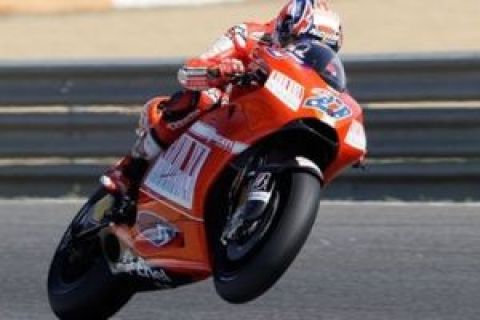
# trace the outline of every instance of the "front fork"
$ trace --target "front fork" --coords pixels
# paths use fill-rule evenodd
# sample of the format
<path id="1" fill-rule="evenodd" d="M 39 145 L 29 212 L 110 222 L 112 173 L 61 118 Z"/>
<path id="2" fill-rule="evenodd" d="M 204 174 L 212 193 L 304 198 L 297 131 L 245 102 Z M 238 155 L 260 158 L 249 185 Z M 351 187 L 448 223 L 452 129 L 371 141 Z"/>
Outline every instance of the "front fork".
<path id="1" fill-rule="evenodd" d="M 323 175 L 321 170 L 312 160 L 299 156 L 293 159 L 280 164 L 266 164 L 262 165 L 254 171 L 245 175 L 245 171 L 239 174 L 241 180 L 248 179 L 246 195 L 241 195 L 238 204 L 229 218 L 220 239 L 223 245 L 227 245 L 229 241 L 237 240 L 247 232 L 250 226 L 255 225 L 255 222 L 261 219 L 267 210 L 276 186 L 275 177 L 287 170 L 306 171 L 317 177 L 323 185 Z M 240 188 L 235 186 L 239 181 L 235 181 L 233 190 L 238 192 Z M 233 202 L 234 197 L 230 194 L 230 201 Z"/>
<path id="2" fill-rule="evenodd" d="M 275 186 L 275 184 L 272 172 L 264 171 L 258 171 L 250 174 L 248 178 L 248 186 L 245 194 L 240 196 L 244 199 L 239 199 L 239 204 L 229 219 L 220 239 L 223 245 L 227 245 L 229 241 L 236 240 L 246 225 L 250 225 L 261 218 L 265 212 L 272 198 L 272 196 Z"/>

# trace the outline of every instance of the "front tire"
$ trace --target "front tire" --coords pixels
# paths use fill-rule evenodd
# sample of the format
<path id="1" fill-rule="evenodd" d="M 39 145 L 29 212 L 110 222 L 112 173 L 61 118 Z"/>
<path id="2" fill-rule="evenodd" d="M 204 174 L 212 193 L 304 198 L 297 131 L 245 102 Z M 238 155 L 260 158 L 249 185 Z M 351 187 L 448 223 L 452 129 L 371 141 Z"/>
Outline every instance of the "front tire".
<path id="1" fill-rule="evenodd" d="M 280 174 L 278 193 L 280 199 L 274 215 L 274 220 L 261 243 L 253 251 L 252 255 L 237 267 L 232 268 L 232 264 L 229 260 L 219 240 L 214 243 L 216 254 L 214 268 L 214 282 L 217 293 L 225 300 L 232 303 L 244 303 L 254 299 L 262 294 L 272 286 L 280 278 L 296 257 L 306 240 L 313 226 L 319 206 L 321 186 L 319 179 L 310 173 L 302 171 L 287 171 Z"/>
<path id="2" fill-rule="evenodd" d="M 99 238 L 97 237 L 74 247 L 72 241 L 72 230 L 81 228 L 81 224 L 88 220 L 91 210 L 95 203 L 106 196 L 105 190 L 99 190 L 85 205 L 73 220 L 62 238 L 53 258 L 49 272 L 47 285 L 49 302 L 53 311 L 59 319 L 71 320 L 82 319 L 107 319 L 119 310 L 131 297 L 135 291 L 125 278 L 112 274 L 102 251 Z"/>

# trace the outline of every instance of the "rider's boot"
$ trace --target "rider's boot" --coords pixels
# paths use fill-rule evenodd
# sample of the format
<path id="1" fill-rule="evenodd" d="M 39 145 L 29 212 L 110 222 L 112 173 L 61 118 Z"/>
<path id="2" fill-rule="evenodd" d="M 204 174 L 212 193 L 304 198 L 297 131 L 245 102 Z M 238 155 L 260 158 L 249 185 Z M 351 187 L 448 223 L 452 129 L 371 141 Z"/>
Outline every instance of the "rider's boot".
<path id="1" fill-rule="evenodd" d="M 135 158 L 130 155 L 127 155 L 115 165 L 109 169 L 101 176 L 100 181 L 107 191 L 114 196 L 115 199 L 112 210 L 113 214 L 112 217 L 115 222 L 132 224 L 136 215 L 136 202 L 138 195 L 138 189 L 140 182 L 148 167 L 148 161 L 141 158 Z"/>

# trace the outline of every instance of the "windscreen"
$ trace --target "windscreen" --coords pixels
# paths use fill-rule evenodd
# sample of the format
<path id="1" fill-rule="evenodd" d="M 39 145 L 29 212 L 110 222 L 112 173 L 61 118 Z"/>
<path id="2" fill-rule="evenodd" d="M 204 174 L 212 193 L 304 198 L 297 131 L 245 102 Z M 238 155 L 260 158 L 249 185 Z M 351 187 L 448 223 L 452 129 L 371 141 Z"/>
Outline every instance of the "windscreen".
<path id="1" fill-rule="evenodd" d="M 329 47 L 318 41 L 312 40 L 302 40 L 290 46 L 288 49 L 291 52 L 306 65 L 316 71 L 327 83 L 330 86 L 334 89 L 341 92 L 346 90 L 346 78 L 343 65 L 337 54 Z"/>

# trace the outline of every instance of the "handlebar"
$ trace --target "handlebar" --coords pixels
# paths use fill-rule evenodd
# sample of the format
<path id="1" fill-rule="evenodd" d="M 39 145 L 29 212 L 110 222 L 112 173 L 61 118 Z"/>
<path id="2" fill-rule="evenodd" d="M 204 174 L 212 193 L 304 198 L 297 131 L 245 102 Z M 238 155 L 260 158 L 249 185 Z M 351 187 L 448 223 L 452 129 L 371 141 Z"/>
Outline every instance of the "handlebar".
<path id="1" fill-rule="evenodd" d="M 255 70 L 257 71 L 248 72 L 244 74 L 239 75 L 232 78 L 232 83 L 236 85 L 245 86 L 249 86 L 257 84 L 257 85 L 262 84 L 266 81 L 267 77 L 264 73 L 259 70 Z"/>
<path id="2" fill-rule="evenodd" d="M 244 86 L 249 86 L 255 84 L 260 84 L 266 82 L 266 75 L 259 70 L 255 70 L 257 71 L 253 71 L 232 76 L 231 80 L 228 82 L 235 85 Z M 219 69 L 210 69 L 207 71 L 209 77 L 215 79 L 220 77 L 220 73 Z"/>

